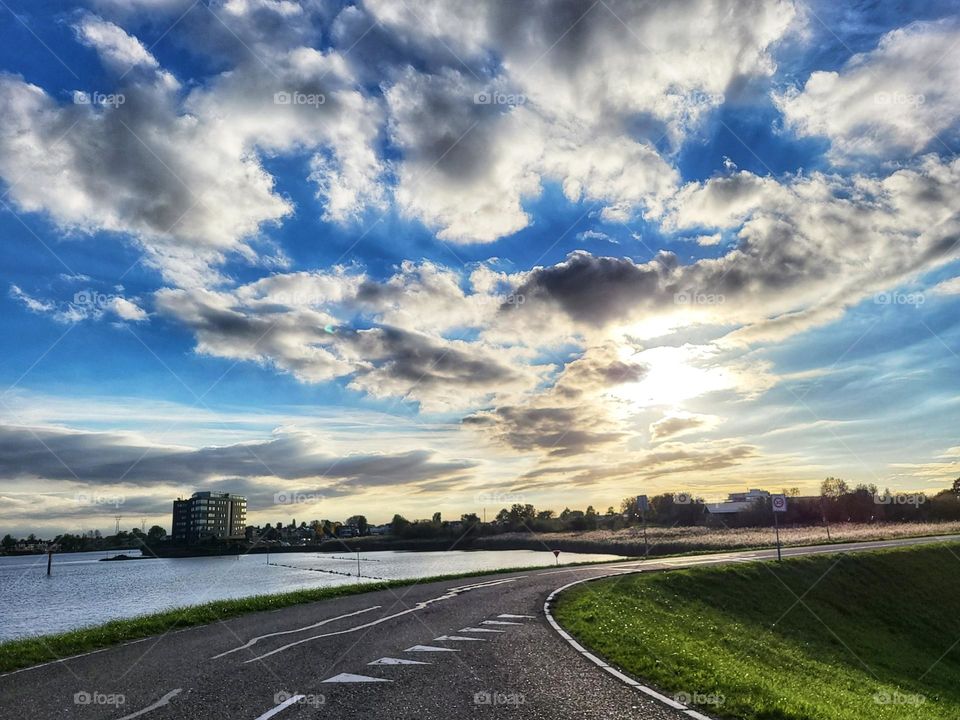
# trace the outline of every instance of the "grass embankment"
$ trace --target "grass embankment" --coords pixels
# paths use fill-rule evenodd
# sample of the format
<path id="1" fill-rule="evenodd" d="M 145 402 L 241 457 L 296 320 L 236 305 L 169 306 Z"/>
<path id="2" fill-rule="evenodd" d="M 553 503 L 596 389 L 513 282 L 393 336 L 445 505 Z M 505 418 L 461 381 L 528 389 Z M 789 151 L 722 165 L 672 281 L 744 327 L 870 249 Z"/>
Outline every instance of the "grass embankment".
<path id="1" fill-rule="evenodd" d="M 541 569 L 542 565 L 432 576 L 426 578 L 395 580 L 299 590 L 286 593 L 261 595 L 237 599 L 222 600 L 124 619 L 53 635 L 36 636 L 0 643 L 0 672 L 6 672 L 156 635 L 187 627 L 209 624 L 253 612 L 274 610 L 295 605 L 352 595 L 439 581 Z M 601 563 L 570 563 L 565 566 L 600 564 Z"/>
<path id="2" fill-rule="evenodd" d="M 708 715 L 756 720 L 880 720 L 956 720 L 960 715 L 960 621 L 960 546 L 939 544 L 925 548 L 791 559 L 779 564 L 771 562 L 628 576 L 579 585 L 559 596 L 556 619 L 581 642 L 614 664 L 670 693 L 692 700 Z"/>

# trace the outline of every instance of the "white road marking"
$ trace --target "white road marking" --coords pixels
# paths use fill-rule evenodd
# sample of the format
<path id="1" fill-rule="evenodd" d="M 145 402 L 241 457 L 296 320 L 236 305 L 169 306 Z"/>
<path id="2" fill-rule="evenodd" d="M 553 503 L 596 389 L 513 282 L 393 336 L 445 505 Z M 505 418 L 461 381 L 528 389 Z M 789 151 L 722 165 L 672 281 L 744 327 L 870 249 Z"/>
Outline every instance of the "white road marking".
<path id="1" fill-rule="evenodd" d="M 503 633 L 507 631 L 503 630 L 499 630 L 487 628 L 467 627 L 459 630 L 459 632 L 488 633 Z"/>
<path id="2" fill-rule="evenodd" d="M 118 720 L 130 720 L 141 716 L 154 710 L 167 705 L 173 697 L 177 696 L 183 690 L 178 688 L 169 692 L 156 702 L 149 706 L 131 714 L 122 717 Z"/>
<path id="3" fill-rule="evenodd" d="M 500 614 L 497 618 L 520 619 L 535 619 L 535 616 L 530 615 L 514 614 Z"/>
<path id="4" fill-rule="evenodd" d="M 427 662 L 414 660 L 385 657 L 368 663 L 368 664 L 373 666 L 388 665 L 428 665 L 433 664 Z"/>
<path id="5" fill-rule="evenodd" d="M 271 633 L 255 637 L 243 645 L 211 657 L 210 659 L 217 659 L 252 646 L 261 640 L 282 635 L 291 634 L 315 628 L 338 620 L 355 616 L 380 608 L 382 606 L 373 606 L 364 609 L 334 617 L 328 618 L 314 624 L 294 629 Z"/>
<path id="6" fill-rule="evenodd" d="M 255 662 L 304 643 L 328 637 L 351 633 L 366 629 L 405 615 L 416 612 L 434 603 L 456 598 L 459 594 L 473 590 L 490 587 L 512 582 L 529 577 L 525 575 L 452 588 L 442 595 L 428 600 L 417 603 L 414 607 L 389 615 L 374 621 L 343 630 L 316 635 L 293 642 L 259 656 L 246 660 L 244 664 Z"/>
<path id="7" fill-rule="evenodd" d="M 550 610 L 550 605 L 561 592 L 571 587 L 602 578 L 586 578 L 569 583 L 551 592 L 544 604 L 544 612 L 549 623 L 556 632 L 581 655 L 614 677 L 631 687 L 663 703 L 672 708 L 679 710 L 695 720 L 712 720 L 683 704 L 648 687 L 610 666 L 600 658 L 588 651 L 582 646 L 556 622 Z"/>
<path id="8" fill-rule="evenodd" d="M 295 704 L 305 697 L 304 695 L 294 695 L 279 705 L 259 716 L 256 720 L 268 720 L 276 715 L 291 705 Z"/>
<path id="9" fill-rule="evenodd" d="M 457 649 L 423 645 L 415 645 L 403 651 L 406 652 L 460 652 Z"/>
<path id="10" fill-rule="evenodd" d="M 487 641 L 486 639 L 473 637 L 444 635 L 433 639 L 436 641 Z"/>
<path id="11" fill-rule="evenodd" d="M 518 626 L 523 624 L 521 623 L 509 621 L 487 620 L 481 621 L 481 625 L 496 625 L 501 626 L 505 625 L 510 626 Z"/>
<path id="12" fill-rule="evenodd" d="M 347 673 L 342 673 L 322 681 L 324 683 L 363 683 L 384 682 L 388 683 L 394 681 L 386 679 Z"/>

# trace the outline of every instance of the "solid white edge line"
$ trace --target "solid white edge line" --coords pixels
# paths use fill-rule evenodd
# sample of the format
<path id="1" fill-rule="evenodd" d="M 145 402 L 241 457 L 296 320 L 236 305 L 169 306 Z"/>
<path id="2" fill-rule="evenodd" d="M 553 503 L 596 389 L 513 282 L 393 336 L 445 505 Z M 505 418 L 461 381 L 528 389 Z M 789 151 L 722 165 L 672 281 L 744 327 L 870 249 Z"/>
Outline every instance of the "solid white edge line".
<path id="1" fill-rule="evenodd" d="M 712 719 L 643 684 L 612 667 L 600 658 L 588 651 L 558 624 L 551 612 L 550 605 L 560 593 L 574 586 L 604 578 L 585 578 L 566 584 L 556 589 L 549 594 L 544 603 L 544 612 L 549 624 L 558 635 L 564 640 L 579 654 L 621 682 L 645 694 L 674 709 L 679 710 L 695 720 L 712 720 Z M 617 573 L 609 577 L 628 573 Z M 636 574 L 643 571 L 637 569 Z"/>
<path id="2" fill-rule="evenodd" d="M 256 720 L 268 720 L 276 715 L 291 705 L 297 703 L 306 696 L 303 695 L 295 695 L 256 718 Z"/>

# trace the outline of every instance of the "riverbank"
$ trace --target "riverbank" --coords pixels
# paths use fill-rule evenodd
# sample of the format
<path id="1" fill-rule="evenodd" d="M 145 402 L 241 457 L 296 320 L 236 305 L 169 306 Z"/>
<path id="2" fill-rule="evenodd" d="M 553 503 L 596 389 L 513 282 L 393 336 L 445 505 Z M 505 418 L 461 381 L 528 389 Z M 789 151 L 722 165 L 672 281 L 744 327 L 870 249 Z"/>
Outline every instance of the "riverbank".
<path id="1" fill-rule="evenodd" d="M 700 568 L 600 580 L 572 588 L 559 596 L 554 612 L 558 622 L 580 642 L 609 663 L 700 709 L 709 716 L 754 720 L 806 720 L 814 716 L 820 720 L 952 720 L 960 716 L 960 692 L 955 681 L 960 669 L 960 653 L 953 647 L 960 634 L 960 619 L 954 599 L 960 594 L 960 543 L 944 543 L 916 549 L 900 549 L 833 557 L 792 558 L 783 562 Z"/>
<path id="2" fill-rule="evenodd" d="M 602 530 L 571 533 L 509 533 L 468 538 L 405 539 L 389 537 L 373 537 L 334 539 L 311 545 L 286 547 L 272 546 L 188 547 L 160 546 L 147 550 L 161 557 L 201 557 L 244 554 L 318 553 L 396 551 L 419 552 L 458 550 L 512 550 L 559 551 L 565 553 L 602 553 L 629 556 L 664 556 L 695 552 L 717 552 L 775 547 L 773 528 L 650 527 L 647 531 L 646 545 L 642 527 L 632 527 L 614 531 Z M 782 544 L 789 547 L 960 534 L 960 522 L 937 523 L 842 523 L 824 527 L 781 527 L 780 534 Z"/>

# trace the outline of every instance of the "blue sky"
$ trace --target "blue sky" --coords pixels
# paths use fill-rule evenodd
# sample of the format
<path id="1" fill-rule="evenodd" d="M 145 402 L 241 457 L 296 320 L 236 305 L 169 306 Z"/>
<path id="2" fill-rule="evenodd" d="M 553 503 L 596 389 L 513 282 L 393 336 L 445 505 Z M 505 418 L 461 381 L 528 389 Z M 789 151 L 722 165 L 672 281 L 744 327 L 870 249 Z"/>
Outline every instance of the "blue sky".
<path id="1" fill-rule="evenodd" d="M 827 474 L 902 490 L 939 490 L 960 474 L 956 381 L 960 352 L 959 201 L 960 23 L 951 4 L 754 2 L 408 3 L 265 0 L 91 0 L 79 3 L 10 1 L 0 13 L 0 282 L 0 329 L 8 340 L 0 362 L 2 527 L 17 533 L 110 528 L 115 513 L 165 524 L 172 498 L 206 487 L 247 493 L 253 522 L 297 519 L 458 514 L 520 500 L 545 507 L 617 505 L 624 495 L 686 490 L 711 499 L 747 485 L 813 491 Z"/>

